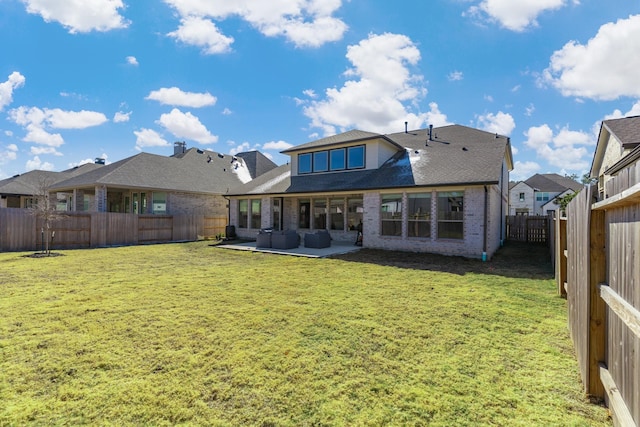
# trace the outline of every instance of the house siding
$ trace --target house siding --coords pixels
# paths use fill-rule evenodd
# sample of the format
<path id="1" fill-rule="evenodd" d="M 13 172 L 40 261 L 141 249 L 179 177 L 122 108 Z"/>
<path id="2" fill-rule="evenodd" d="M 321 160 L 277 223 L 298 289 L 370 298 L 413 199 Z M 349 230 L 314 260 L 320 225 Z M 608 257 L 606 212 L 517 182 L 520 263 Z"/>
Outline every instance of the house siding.
<path id="1" fill-rule="evenodd" d="M 227 216 L 227 201 L 222 195 L 202 195 L 190 193 L 178 192 L 167 193 L 167 214 L 206 214 L 212 216 Z M 151 206 L 152 191 L 148 193 L 148 206 Z"/>
<path id="2" fill-rule="evenodd" d="M 517 210 L 522 209 L 527 209 L 529 215 L 535 215 L 535 210 L 534 206 L 535 198 L 534 190 L 525 183 L 521 182 L 512 187 L 509 193 L 509 215 L 516 215 Z M 520 193 L 524 193 L 524 201 L 520 201 L 519 196 Z"/>

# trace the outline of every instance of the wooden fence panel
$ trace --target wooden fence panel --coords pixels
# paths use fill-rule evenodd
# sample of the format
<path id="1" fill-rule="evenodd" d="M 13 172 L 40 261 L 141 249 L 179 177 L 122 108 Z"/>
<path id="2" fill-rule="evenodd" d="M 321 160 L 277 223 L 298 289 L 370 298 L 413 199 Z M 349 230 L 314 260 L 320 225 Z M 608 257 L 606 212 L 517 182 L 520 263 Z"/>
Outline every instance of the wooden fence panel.
<path id="1" fill-rule="evenodd" d="M 579 193 L 569 204 L 566 209 L 567 219 L 567 283 L 566 287 L 569 318 L 569 328 L 580 370 L 586 389 L 589 377 L 589 328 L 590 324 L 589 311 L 590 292 L 589 287 L 589 232 L 590 202 L 591 198 L 590 190 L 586 189 Z"/>
<path id="2" fill-rule="evenodd" d="M 538 216 L 516 215 L 507 217 L 507 240 L 536 243 L 547 243 L 549 236 L 549 218 L 545 216 Z"/>
<path id="3" fill-rule="evenodd" d="M 226 227 L 228 224 L 227 218 L 222 216 L 223 217 L 209 217 L 205 216 L 203 219 L 204 222 L 203 227 L 203 238 L 212 238 L 219 235 L 224 235 L 226 232 Z"/>
<path id="4" fill-rule="evenodd" d="M 51 230 L 54 234 L 50 245 L 51 249 L 64 249 L 87 248 L 91 247 L 91 215 L 87 213 L 72 213 L 74 214 L 65 215 L 52 221 Z"/>
<path id="5" fill-rule="evenodd" d="M 0 251 L 14 251 L 37 250 L 39 246 L 37 234 L 37 229 L 36 218 L 28 209 L 4 208 L 0 208 Z"/>
<path id="6" fill-rule="evenodd" d="M 102 244 L 102 240 L 93 244 L 97 247 L 99 242 L 101 246 L 135 245 L 139 243 L 139 232 L 138 234 L 139 219 L 138 215 L 134 214 L 120 213 L 99 213 L 98 216 L 106 216 L 103 220 L 105 228 L 104 241 L 104 245 Z"/>
<path id="7" fill-rule="evenodd" d="M 139 243 L 152 243 L 173 241 L 172 232 L 173 234 L 173 217 L 169 215 L 138 215 L 138 227 Z"/>

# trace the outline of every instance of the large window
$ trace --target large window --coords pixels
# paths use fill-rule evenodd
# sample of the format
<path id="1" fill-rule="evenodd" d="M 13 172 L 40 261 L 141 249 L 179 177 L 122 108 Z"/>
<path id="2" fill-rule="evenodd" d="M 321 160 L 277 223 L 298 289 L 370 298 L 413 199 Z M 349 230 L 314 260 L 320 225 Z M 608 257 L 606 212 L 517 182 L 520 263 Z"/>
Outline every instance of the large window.
<path id="1" fill-rule="evenodd" d="M 381 206 L 381 235 L 392 236 L 402 236 L 402 194 L 386 194 L 382 195 Z"/>
<path id="2" fill-rule="evenodd" d="M 536 201 L 543 201 L 545 202 L 549 200 L 550 198 L 550 194 L 547 192 L 536 192 Z"/>
<path id="3" fill-rule="evenodd" d="M 239 200 L 238 213 L 238 227 L 241 228 L 248 228 L 248 200 L 244 199 L 243 200 Z"/>
<path id="4" fill-rule="evenodd" d="M 299 154 L 298 157 L 298 173 L 300 174 L 311 173 L 312 171 L 312 154 L 310 153 L 305 153 L 303 154 Z"/>
<path id="5" fill-rule="evenodd" d="M 310 224 L 311 204 L 309 199 L 300 199 L 299 201 L 298 212 L 299 216 L 298 221 L 298 228 L 305 229 L 310 229 Z"/>
<path id="6" fill-rule="evenodd" d="M 152 192 L 152 210 L 153 214 L 167 214 L 166 203 L 167 205 L 166 198 L 166 192 Z"/>
<path id="7" fill-rule="evenodd" d="M 437 192 L 438 234 L 437 238 L 450 239 L 464 239 L 464 220 L 463 203 L 464 199 L 463 192 Z"/>
<path id="8" fill-rule="evenodd" d="M 328 169 L 328 162 L 329 164 L 328 155 L 328 151 L 321 151 L 313 153 L 313 172 L 326 172 Z"/>
<path id="9" fill-rule="evenodd" d="M 408 194 L 408 237 L 431 237 L 431 193 L 422 193 L 418 194 Z"/>
<path id="10" fill-rule="evenodd" d="M 329 228 L 333 230 L 344 230 L 344 199 L 341 198 L 337 199 L 330 199 L 329 208 L 330 226 Z"/>
<path id="11" fill-rule="evenodd" d="M 363 218 L 363 198 L 348 198 L 347 203 L 347 222 L 349 230 L 356 230 L 359 223 L 361 223 Z"/>
<path id="12" fill-rule="evenodd" d="M 338 171 L 348 169 L 361 169 L 365 167 L 366 160 L 365 157 L 365 145 L 361 145 L 352 147 L 332 149 L 328 151 L 324 150 L 314 152 L 298 154 L 298 174 L 319 173 L 330 171 Z"/>
<path id="13" fill-rule="evenodd" d="M 251 228 L 256 229 L 261 228 L 261 199 L 252 199 L 251 202 Z"/>
<path id="14" fill-rule="evenodd" d="M 365 145 L 360 145 L 362 146 L 350 147 L 347 150 L 347 165 L 348 169 L 356 169 L 365 167 Z"/>
<path id="15" fill-rule="evenodd" d="M 346 153 L 344 148 L 338 149 L 330 150 L 330 170 L 334 171 L 337 170 L 344 170 L 346 167 Z"/>
<path id="16" fill-rule="evenodd" d="M 326 199 L 314 199 L 313 203 L 314 209 L 313 208 L 314 222 L 314 229 L 326 229 L 327 213 L 327 204 Z"/>

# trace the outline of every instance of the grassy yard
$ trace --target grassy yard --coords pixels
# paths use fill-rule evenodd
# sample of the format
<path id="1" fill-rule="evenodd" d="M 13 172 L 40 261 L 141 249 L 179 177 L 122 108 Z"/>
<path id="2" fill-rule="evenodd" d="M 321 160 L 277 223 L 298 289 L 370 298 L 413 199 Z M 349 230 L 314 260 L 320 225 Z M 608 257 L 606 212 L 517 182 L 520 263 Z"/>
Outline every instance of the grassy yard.
<path id="1" fill-rule="evenodd" d="M 274 426 L 329 425 L 506 425 L 610 426 L 607 411 L 584 397 L 566 323 L 566 302 L 557 297 L 548 265 L 538 265 L 503 255 L 488 263 L 452 258 L 367 251 L 331 259 L 311 259 L 233 251 L 196 243 L 88 250 L 62 251 L 63 256 L 35 259 L 12 253 L 0 253 L 0 425 L 251 425 Z"/>

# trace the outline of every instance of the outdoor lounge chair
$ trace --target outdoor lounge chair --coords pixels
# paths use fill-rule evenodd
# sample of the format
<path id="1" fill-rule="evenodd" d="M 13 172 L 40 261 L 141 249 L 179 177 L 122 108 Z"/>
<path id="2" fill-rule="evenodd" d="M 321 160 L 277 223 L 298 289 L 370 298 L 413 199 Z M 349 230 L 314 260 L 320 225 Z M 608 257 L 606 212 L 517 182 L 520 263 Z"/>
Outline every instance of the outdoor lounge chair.
<path id="1" fill-rule="evenodd" d="M 304 246 L 308 248 L 325 248 L 331 246 L 331 236 L 327 230 L 319 230 L 314 233 L 306 233 L 304 239 Z"/>
<path id="2" fill-rule="evenodd" d="M 273 231 L 271 234 L 271 248 L 278 249 L 288 249 L 297 248 L 299 245 L 299 236 L 295 230 L 287 230 L 283 231 Z"/>
<path id="3" fill-rule="evenodd" d="M 256 247 L 259 248 L 271 248 L 272 246 L 272 241 L 271 243 L 272 235 L 272 230 L 270 229 L 261 229 L 258 233 L 257 237 L 256 238 Z"/>

